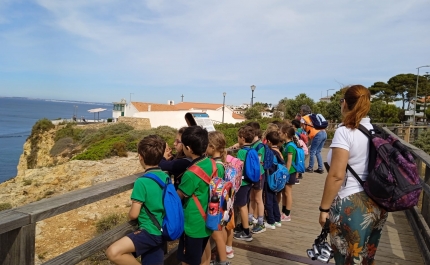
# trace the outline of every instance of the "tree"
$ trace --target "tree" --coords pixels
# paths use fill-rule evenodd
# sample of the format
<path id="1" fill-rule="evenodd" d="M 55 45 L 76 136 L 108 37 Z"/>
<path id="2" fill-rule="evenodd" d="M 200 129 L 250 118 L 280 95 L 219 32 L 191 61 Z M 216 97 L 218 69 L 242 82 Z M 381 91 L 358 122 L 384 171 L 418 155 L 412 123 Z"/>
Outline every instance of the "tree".
<path id="1" fill-rule="evenodd" d="M 430 108 L 426 109 L 425 113 L 427 120 L 430 120 Z"/>
<path id="2" fill-rule="evenodd" d="M 394 105 L 390 104 L 386 104 L 381 100 L 375 100 L 373 101 L 372 101 L 370 110 L 368 116 L 370 117 L 372 122 L 389 123 L 399 123 L 400 121 L 399 116 L 399 112 L 404 112 L 404 111 Z"/>
<path id="3" fill-rule="evenodd" d="M 294 98 L 296 99 L 289 99 L 285 98 L 279 101 L 277 108 L 278 111 L 284 112 L 284 118 L 289 119 L 293 119 L 300 110 L 301 105 L 306 105 L 310 106 L 311 109 L 313 109 L 315 104 L 313 100 L 314 99 L 309 98 L 305 93 L 301 93 Z"/>
<path id="4" fill-rule="evenodd" d="M 415 98 L 416 85 L 417 77 L 415 74 L 400 74 L 393 77 L 388 80 L 388 84 L 391 88 L 390 89 L 395 92 L 398 97 L 399 95 L 402 102 L 402 110 L 406 109 L 405 108 L 405 103 L 408 103 L 408 109 L 410 108 L 410 104 L 411 100 Z M 418 96 L 422 96 L 425 90 L 426 80 L 424 77 L 420 76 L 419 79 Z"/>
<path id="5" fill-rule="evenodd" d="M 247 120 L 248 119 L 261 119 L 261 115 L 260 111 L 256 108 L 254 107 L 250 107 L 252 108 L 248 108 L 244 114 Z"/>
<path id="6" fill-rule="evenodd" d="M 395 101 L 400 100 L 397 98 L 397 94 L 392 88 L 392 87 L 384 82 L 376 82 L 369 88 L 370 93 L 375 96 L 377 97 L 373 100 L 381 100 L 388 104 Z"/>
<path id="7" fill-rule="evenodd" d="M 266 103 L 257 102 L 255 103 L 254 103 L 252 107 L 257 109 L 260 112 L 267 110 L 265 109 L 268 108 L 268 104 Z"/>

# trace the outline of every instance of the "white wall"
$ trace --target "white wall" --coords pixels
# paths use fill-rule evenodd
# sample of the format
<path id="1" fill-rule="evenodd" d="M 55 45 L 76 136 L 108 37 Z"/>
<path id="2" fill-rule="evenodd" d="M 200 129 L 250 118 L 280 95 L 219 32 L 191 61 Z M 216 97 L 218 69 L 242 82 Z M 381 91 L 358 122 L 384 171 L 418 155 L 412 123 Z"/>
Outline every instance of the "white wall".
<path id="1" fill-rule="evenodd" d="M 133 117 L 146 118 L 150 118 L 151 127 L 154 128 L 160 126 L 168 126 L 179 129 L 180 128 L 187 125 L 184 117 L 186 113 L 191 112 L 202 112 L 197 110 L 195 111 L 158 111 L 142 112 L 138 112 L 134 113 Z M 218 110 L 208 110 L 205 112 L 209 115 L 210 119 L 218 122 L 222 122 L 222 107 Z M 232 113 L 230 109 L 226 108 L 225 109 L 224 123 L 236 123 L 244 120 L 237 120 L 232 117 Z"/>

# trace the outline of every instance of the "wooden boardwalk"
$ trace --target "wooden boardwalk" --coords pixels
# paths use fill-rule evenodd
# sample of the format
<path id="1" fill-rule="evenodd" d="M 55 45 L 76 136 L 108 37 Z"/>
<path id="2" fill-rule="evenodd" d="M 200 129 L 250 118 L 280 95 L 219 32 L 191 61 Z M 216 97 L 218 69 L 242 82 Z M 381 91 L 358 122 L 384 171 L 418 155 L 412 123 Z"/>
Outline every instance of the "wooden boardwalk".
<path id="1" fill-rule="evenodd" d="M 322 195 L 326 174 L 306 173 L 300 184 L 293 187 L 293 208 L 291 212 L 292 222 L 282 222 L 282 227 L 259 234 L 253 235 L 253 241 L 248 243 L 242 241 L 234 240 L 235 257 L 231 260 L 233 264 L 237 265 L 241 264 L 245 265 L 250 264 L 254 265 L 261 264 L 322 264 L 322 263 L 310 260 L 307 256 L 305 250 L 310 248 L 313 242 L 322 230 L 318 222 L 319 213 L 318 208 Z M 408 222 L 403 212 L 397 212 L 395 213 L 390 213 L 383 231 L 383 235 L 380 242 L 376 256 L 376 264 L 388 265 L 397 264 L 401 265 L 416 264 L 424 264 L 422 257 Z M 328 149 L 323 149 L 323 159 L 325 160 Z"/>

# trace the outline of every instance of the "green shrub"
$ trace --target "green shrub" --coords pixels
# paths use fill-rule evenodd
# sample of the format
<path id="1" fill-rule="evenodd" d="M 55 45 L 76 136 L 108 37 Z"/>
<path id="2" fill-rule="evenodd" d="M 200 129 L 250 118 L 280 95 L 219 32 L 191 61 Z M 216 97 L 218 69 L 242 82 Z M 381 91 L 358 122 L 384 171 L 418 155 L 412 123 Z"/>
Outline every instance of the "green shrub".
<path id="1" fill-rule="evenodd" d="M 45 192 L 44 197 L 47 197 L 52 195 L 56 192 L 52 190 L 49 190 Z"/>
<path id="2" fill-rule="evenodd" d="M 430 154 L 430 130 L 426 130 L 426 131 L 421 132 L 418 137 L 412 144 L 419 148 L 426 152 L 428 154 Z"/>
<path id="3" fill-rule="evenodd" d="M 58 141 L 63 138 L 71 138 L 75 141 L 77 141 L 81 139 L 82 135 L 83 134 L 81 134 L 83 130 L 78 128 L 72 123 L 67 123 L 67 125 L 56 132 L 55 141 Z"/>
<path id="4" fill-rule="evenodd" d="M 127 153 L 126 144 L 125 142 L 115 142 L 112 147 L 111 151 L 111 155 L 116 156 L 114 155 L 121 157 L 127 157 Z"/>
<path id="5" fill-rule="evenodd" d="M 125 146 L 124 136 L 111 136 L 94 144 L 93 144 L 89 147 L 83 152 L 74 157 L 73 159 L 78 160 L 101 160 L 110 157 L 115 154 L 114 148 L 114 144 L 118 142 L 122 142 Z"/>
<path id="6" fill-rule="evenodd" d="M 112 118 L 108 118 L 107 121 L 109 123 L 113 121 L 113 119 Z"/>
<path id="7" fill-rule="evenodd" d="M 33 125 L 31 135 L 28 137 L 31 137 L 40 133 L 51 130 L 51 129 L 55 128 L 55 125 L 48 119 L 44 118 L 40 120 L 39 120 Z"/>
<path id="8" fill-rule="evenodd" d="M 0 211 L 2 211 L 7 210 L 12 208 L 12 205 L 9 203 L 0 203 Z"/>
<path id="9" fill-rule="evenodd" d="M 121 135 L 133 130 L 133 127 L 129 125 L 122 123 L 116 123 L 111 125 L 110 125 L 100 129 L 92 132 L 88 132 L 84 133 L 81 142 L 82 143 L 84 147 L 88 147 L 98 142 L 115 135 Z"/>
<path id="10" fill-rule="evenodd" d="M 108 231 L 117 226 L 127 221 L 127 217 L 126 214 L 119 214 L 113 213 L 115 214 L 110 214 L 102 218 L 98 221 L 97 221 L 95 225 L 97 234 L 101 234 Z"/>
<path id="11" fill-rule="evenodd" d="M 32 184 L 32 180 L 30 179 L 24 179 L 23 181 L 23 185 L 26 186 L 28 186 Z"/>
<path id="12" fill-rule="evenodd" d="M 57 156 L 69 148 L 73 149 L 74 145 L 73 142 L 74 142 L 72 138 L 70 137 L 64 137 L 66 138 L 62 138 L 55 142 L 54 146 L 52 147 L 50 151 L 50 155 L 54 157 Z"/>

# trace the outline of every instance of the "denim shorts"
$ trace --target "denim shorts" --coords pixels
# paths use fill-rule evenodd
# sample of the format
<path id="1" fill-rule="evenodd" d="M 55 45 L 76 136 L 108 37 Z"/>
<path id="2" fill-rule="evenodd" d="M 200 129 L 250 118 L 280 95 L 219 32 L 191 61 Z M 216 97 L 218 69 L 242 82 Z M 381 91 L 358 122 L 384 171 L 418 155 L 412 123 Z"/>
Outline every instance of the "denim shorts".
<path id="1" fill-rule="evenodd" d="M 127 235 L 133 243 L 135 247 L 135 256 L 137 257 L 141 256 L 141 260 L 142 264 L 152 264 L 156 265 L 160 264 L 160 265 L 164 264 L 164 256 L 163 243 L 162 236 L 158 236 L 150 234 L 145 230 L 140 229 L 136 231 Z"/>

